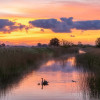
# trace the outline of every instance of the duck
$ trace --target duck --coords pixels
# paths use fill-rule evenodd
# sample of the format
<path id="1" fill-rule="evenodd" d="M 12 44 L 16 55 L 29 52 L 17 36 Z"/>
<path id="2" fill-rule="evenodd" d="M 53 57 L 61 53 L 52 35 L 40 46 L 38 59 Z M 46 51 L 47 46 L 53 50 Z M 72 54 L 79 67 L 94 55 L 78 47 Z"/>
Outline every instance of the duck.
<path id="1" fill-rule="evenodd" d="M 72 82 L 77 82 L 73 80 L 72 80 Z"/>
<path id="2" fill-rule="evenodd" d="M 42 80 L 42 85 L 48 85 L 49 82 L 44 79 L 43 81 L 43 78 L 41 78 Z"/>

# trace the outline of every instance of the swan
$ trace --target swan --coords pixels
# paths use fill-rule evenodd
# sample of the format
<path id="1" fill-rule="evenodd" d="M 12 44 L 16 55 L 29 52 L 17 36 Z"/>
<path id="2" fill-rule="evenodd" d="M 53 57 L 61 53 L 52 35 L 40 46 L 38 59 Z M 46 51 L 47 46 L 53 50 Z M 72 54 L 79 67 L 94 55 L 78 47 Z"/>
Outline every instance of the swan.
<path id="1" fill-rule="evenodd" d="M 42 85 L 48 85 L 48 80 L 47 82 L 44 78 L 44 81 L 42 77 L 41 80 L 42 78 Z"/>

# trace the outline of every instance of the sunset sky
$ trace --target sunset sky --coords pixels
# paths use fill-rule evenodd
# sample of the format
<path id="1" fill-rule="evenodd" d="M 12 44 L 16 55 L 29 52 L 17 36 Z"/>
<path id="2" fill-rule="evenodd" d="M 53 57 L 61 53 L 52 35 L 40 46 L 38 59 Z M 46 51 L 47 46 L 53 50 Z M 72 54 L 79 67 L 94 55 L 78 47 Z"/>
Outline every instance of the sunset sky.
<path id="1" fill-rule="evenodd" d="M 44 43 L 48 43 L 50 39 L 56 37 L 60 39 L 61 40 L 63 39 L 77 43 L 80 41 L 85 44 L 94 44 L 96 39 L 96 38 L 100 37 L 100 0 L 0 0 L 0 43 L 4 43 L 12 45 L 34 45 L 38 43 L 39 42 Z"/>

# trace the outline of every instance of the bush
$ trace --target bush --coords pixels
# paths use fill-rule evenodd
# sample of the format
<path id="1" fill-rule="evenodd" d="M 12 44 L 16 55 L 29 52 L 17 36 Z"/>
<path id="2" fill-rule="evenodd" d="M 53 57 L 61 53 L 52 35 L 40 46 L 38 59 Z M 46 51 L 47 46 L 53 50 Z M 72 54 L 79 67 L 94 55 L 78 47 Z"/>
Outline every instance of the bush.
<path id="1" fill-rule="evenodd" d="M 67 47 L 65 48 L 70 47 L 74 46 L 75 45 L 71 42 L 64 40 L 62 40 L 61 43 L 62 47 Z"/>
<path id="2" fill-rule="evenodd" d="M 51 38 L 49 45 L 52 46 L 59 46 L 60 44 L 59 39 L 55 38 L 53 38 L 52 40 Z"/>
<path id="3" fill-rule="evenodd" d="M 96 43 L 96 47 L 99 47 L 100 49 L 100 38 L 97 38 Z"/>

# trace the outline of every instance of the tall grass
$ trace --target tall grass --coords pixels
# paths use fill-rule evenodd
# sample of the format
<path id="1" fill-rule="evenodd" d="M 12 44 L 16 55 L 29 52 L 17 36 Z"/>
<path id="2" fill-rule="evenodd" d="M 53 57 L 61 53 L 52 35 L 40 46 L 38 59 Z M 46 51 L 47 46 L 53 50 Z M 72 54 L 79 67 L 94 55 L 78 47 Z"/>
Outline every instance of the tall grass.
<path id="1" fill-rule="evenodd" d="M 87 50 L 86 48 L 86 53 L 85 54 L 81 54 L 77 56 L 76 57 L 76 64 L 77 66 L 76 67 L 80 69 L 81 68 L 82 68 L 84 72 L 88 73 L 87 77 L 84 78 L 86 78 L 85 81 L 86 87 L 88 87 L 90 94 L 90 96 L 96 98 L 100 98 L 100 49 L 98 48 L 88 48 Z"/>
<path id="2" fill-rule="evenodd" d="M 5 71 L 6 71 L 7 74 L 8 70 L 5 70 L 9 68 L 12 72 L 12 70 L 16 70 L 19 69 L 18 71 L 22 69 L 22 68 L 26 66 L 38 64 L 39 62 L 40 61 L 44 59 L 48 59 L 46 58 L 51 57 L 59 56 L 63 54 L 70 53 L 74 53 L 78 52 L 78 49 L 76 48 L 65 48 L 59 47 L 55 48 L 57 47 L 53 48 L 36 48 L 20 47 L 11 47 L 7 48 L 0 48 L 0 71 L 1 73 Z M 35 66 L 34 67 L 35 69 Z"/>
<path id="3" fill-rule="evenodd" d="M 77 64 L 80 64 L 78 65 L 82 64 L 83 66 L 87 66 L 95 69 L 98 68 L 96 69 L 100 69 L 99 65 L 100 67 L 100 49 L 98 48 L 88 48 L 87 50 L 86 48 L 86 53 L 84 54 L 78 55 L 76 58 Z"/>
<path id="4" fill-rule="evenodd" d="M 54 58 L 55 57 L 56 57 L 67 54 L 78 53 L 79 49 L 76 47 L 66 47 L 68 48 L 64 47 L 55 47 L 57 48 L 52 48 Z"/>

